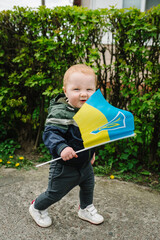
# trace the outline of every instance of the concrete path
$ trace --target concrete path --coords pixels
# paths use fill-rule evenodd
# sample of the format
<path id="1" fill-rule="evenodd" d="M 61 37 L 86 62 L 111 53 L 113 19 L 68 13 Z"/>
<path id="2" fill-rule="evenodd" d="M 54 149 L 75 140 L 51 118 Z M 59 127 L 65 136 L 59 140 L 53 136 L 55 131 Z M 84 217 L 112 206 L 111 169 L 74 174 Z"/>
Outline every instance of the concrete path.
<path id="1" fill-rule="evenodd" d="M 11 169 L 0 168 L 0 240 L 115 240 L 160 240 L 160 193 L 153 191 L 148 188 L 139 186 L 135 184 L 116 180 L 110 180 L 103 177 L 96 177 L 94 204 L 98 211 L 103 215 L 105 220 L 103 224 L 96 226 L 81 220 L 77 217 L 77 213 L 79 202 L 78 193 L 79 195 L 79 188 L 77 187 L 73 190 L 59 202 L 49 208 L 50 215 L 53 219 L 53 225 L 46 229 L 38 227 L 29 215 L 28 210 L 30 203 L 33 199 L 46 189 L 48 180 L 48 166 L 39 167 L 37 171 L 33 169 L 28 171 Z"/>

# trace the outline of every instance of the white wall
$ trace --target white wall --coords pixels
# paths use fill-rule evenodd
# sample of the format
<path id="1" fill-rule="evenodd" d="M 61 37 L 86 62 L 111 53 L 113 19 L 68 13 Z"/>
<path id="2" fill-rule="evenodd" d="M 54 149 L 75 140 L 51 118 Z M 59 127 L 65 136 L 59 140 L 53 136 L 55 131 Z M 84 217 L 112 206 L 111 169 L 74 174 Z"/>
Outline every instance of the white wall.
<path id="1" fill-rule="evenodd" d="M 119 9 L 124 8 L 132 7 L 136 7 L 140 9 L 142 12 L 146 10 L 146 6 L 147 8 L 147 9 L 151 7 L 156 6 L 159 4 L 160 4 L 160 0 L 82 0 L 82 6 L 83 6 L 87 7 L 91 9 L 106 8 L 110 8 L 110 6 L 114 6 Z"/>
<path id="2" fill-rule="evenodd" d="M 90 8 L 90 1 L 92 0 L 81 0 L 81 4 L 83 7 L 87 7 Z"/>
<path id="3" fill-rule="evenodd" d="M 110 8 L 110 6 L 115 6 L 117 8 L 122 8 L 122 1 L 124 0 L 90 0 L 90 7 L 91 9 L 104 8 Z"/>

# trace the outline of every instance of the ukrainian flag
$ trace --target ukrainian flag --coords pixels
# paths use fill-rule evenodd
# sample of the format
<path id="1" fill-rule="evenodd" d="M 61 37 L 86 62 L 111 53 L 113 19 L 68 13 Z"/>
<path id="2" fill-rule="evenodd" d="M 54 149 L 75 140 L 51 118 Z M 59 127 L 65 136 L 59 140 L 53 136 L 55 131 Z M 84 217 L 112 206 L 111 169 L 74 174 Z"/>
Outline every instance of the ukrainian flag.
<path id="1" fill-rule="evenodd" d="M 131 112 L 119 109 L 113 106 L 106 101 L 102 94 L 100 90 L 97 90 L 86 102 L 80 109 L 73 117 L 79 128 L 82 136 L 84 147 L 88 148 L 101 145 L 110 142 L 125 138 L 134 136 L 134 120 L 133 116 Z"/>
<path id="2" fill-rule="evenodd" d="M 85 149 L 80 149 L 77 153 L 93 147 L 99 146 L 103 144 L 129 137 L 135 136 L 134 131 L 134 119 L 132 113 L 127 111 L 116 108 L 109 104 L 104 98 L 100 91 L 101 90 L 97 90 L 86 102 L 80 109 L 73 117 L 79 128 L 82 136 L 83 142 Z M 59 160 L 62 157 L 58 157 L 60 158 L 53 159 L 47 162 L 42 163 L 36 166 L 37 167 Z"/>

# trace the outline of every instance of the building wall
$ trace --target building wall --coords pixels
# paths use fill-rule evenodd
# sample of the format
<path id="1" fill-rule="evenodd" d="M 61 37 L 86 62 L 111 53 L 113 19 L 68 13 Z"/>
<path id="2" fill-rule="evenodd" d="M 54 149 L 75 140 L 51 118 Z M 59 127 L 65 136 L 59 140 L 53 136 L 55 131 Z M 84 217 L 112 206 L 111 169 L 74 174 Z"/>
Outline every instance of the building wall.
<path id="1" fill-rule="evenodd" d="M 118 8 L 122 8 L 122 0 L 81 0 L 81 3 L 83 7 L 87 7 L 91 9 L 104 8 L 110 8 L 110 6 L 116 6 Z"/>
<path id="2" fill-rule="evenodd" d="M 158 6 L 156 5 L 160 4 L 160 0 L 81 0 L 81 5 L 85 7 L 87 7 L 94 10 L 94 9 L 103 8 L 108 8 L 108 10 L 111 6 L 115 6 L 115 7 L 120 9 L 123 8 L 136 7 L 142 11 L 142 12 L 149 9 L 154 6 Z"/>
<path id="3" fill-rule="evenodd" d="M 110 8 L 110 6 L 116 6 L 116 8 L 122 8 L 122 0 L 90 0 L 90 6 L 92 9 L 103 8 Z"/>
<path id="4" fill-rule="evenodd" d="M 81 4 L 83 7 L 87 7 L 90 8 L 90 1 L 92 0 L 81 0 Z"/>

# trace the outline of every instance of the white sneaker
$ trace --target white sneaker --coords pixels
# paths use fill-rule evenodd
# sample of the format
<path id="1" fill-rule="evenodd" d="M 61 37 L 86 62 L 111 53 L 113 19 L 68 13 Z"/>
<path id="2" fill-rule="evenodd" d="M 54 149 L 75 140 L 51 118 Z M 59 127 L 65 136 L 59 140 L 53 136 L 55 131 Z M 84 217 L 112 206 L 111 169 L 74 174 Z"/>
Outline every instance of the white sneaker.
<path id="1" fill-rule="evenodd" d="M 104 220 L 103 216 L 102 216 L 99 214 L 98 214 L 96 209 L 93 204 L 92 204 L 88 206 L 84 209 L 79 208 L 81 209 L 79 209 L 78 214 L 79 218 L 80 218 L 94 224 L 99 224 L 103 222 Z"/>
<path id="2" fill-rule="evenodd" d="M 48 215 L 48 213 L 47 209 L 42 211 L 41 209 L 41 211 L 34 208 L 34 203 L 33 201 L 29 208 L 29 212 L 32 217 L 37 224 L 38 225 L 41 227 L 48 227 L 52 224 L 52 220 L 51 219 Z"/>

